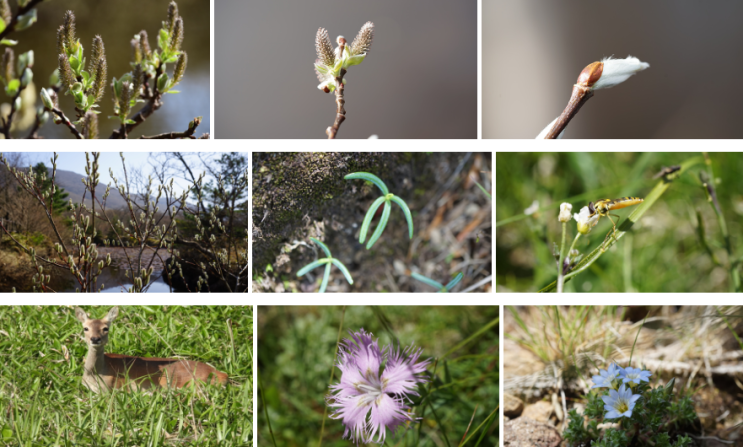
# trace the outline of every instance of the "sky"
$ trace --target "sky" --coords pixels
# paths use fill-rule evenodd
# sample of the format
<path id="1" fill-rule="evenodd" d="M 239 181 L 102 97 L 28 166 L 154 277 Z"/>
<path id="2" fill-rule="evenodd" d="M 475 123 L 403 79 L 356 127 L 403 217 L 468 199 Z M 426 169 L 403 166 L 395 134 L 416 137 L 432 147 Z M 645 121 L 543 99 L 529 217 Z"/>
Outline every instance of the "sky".
<path id="1" fill-rule="evenodd" d="M 102 152 L 99 159 L 99 165 L 100 183 L 104 184 L 113 183 L 109 173 L 110 167 L 120 183 L 124 176 L 121 158 L 119 152 Z M 70 171 L 85 175 L 86 160 L 84 152 L 58 152 L 57 169 Z M 156 163 L 149 152 L 124 152 L 124 157 L 130 176 L 132 167 L 142 169 L 145 175 L 152 173 L 153 169 L 151 163 Z M 53 152 L 24 152 L 28 164 L 35 165 L 39 162 L 43 162 L 50 169 Z M 185 180 L 185 173 L 183 169 L 174 170 L 174 186 L 178 192 L 183 191 L 190 182 Z M 190 153 L 188 158 L 192 161 L 191 168 L 196 176 L 205 171 L 203 165 L 199 160 L 196 153 Z M 204 156 L 219 157 L 219 153 L 211 153 Z M 205 182 L 212 178 L 207 176 Z"/>

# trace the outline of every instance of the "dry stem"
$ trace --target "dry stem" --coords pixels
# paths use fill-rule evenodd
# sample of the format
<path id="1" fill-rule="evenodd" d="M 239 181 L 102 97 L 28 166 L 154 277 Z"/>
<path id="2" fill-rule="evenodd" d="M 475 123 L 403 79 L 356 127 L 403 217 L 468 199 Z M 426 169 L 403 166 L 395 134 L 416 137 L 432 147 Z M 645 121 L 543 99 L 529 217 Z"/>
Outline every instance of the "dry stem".
<path id="1" fill-rule="evenodd" d="M 545 137 L 545 139 L 556 139 L 582 107 L 594 94 L 591 88 L 583 85 L 575 84 L 572 93 L 569 103 L 559 117 L 552 128 Z"/>

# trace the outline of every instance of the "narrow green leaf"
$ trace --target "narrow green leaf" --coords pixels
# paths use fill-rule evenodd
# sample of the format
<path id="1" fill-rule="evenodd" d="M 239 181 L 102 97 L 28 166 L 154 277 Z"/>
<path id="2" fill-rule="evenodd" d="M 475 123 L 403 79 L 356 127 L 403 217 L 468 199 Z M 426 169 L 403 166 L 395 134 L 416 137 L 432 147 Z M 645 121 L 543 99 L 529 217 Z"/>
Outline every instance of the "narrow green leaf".
<path id="1" fill-rule="evenodd" d="M 459 283 L 463 277 L 463 273 L 459 272 L 453 280 L 448 283 L 445 287 L 446 290 L 449 291 Z"/>
<path id="2" fill-rule="evenodd" d="M 325 269 L 323 278 L 319 292 L 320 293 L 324 293 L 326 289 L 329 280 L 329 276 L 331 268 L 332 263 L 327 263 Z"/>
<path id="3" fill-rule="evenodd" d="M 17 45 L 18 41 L 17 40 L 7 39 L 4 39 L 0 40 L 0 45 L 14 46 Z"/>
<path id="4" fill-rule="evenodd" d="M 309 238 L 322 249 L 328 257 L 332 257 L 331 253 L 328 247 L 322 242 L 315 238 L 311 237 Z"/>
<path id="5" fill-rule="evenodd" d="M 301 277 L 302 276 L 308 272 L 320 266 L 329 262 L 327 257 L 322 259 L 318 260 L 311 263 L 301 269 L 297 272 L 297 277 Z"/>
<path id="6" fill-rule="evenodd" d="M 345 176 L 344 179 L 348 180 L 355 179 L 362 179 L 366 181 L 369 181 L 373 183 L 378 187 L 379 187 L 383 194 L 385 195 L 389 194 L 388 188 L 386 186 L 383 181 L 376 176 L 372 174 L 365 172 L 358 172 L 356 173 L 352 173 Z"/>
<path id="7" fill-rule="evenodd" d="M 401 198 L 397 196 L 392 196 L 391 200 L 398 204 L 401 208 L 405 215 L 409 230 L 409 239 L 412 239 L 414 231 L 413 221 L 411 213 L 406 203 Z"/>
<path id="8" fill-rule="evenodd" d="M 337 259 L 334 258 L 330 261 L 340 270 L 346 278 L 348 282 L 352 285 L 353 283 L 353 279 L 344 264 Z"/>
<path id="9" fill-rule="evenodd" d="M 413 272 L 412 272 L 410 276 L 419 281 L 436 288 L 438 290 L 442 289 L 444 286 L 440 283 L 423 275 Z"/>
<path id="10" fill-rule="evenodd" d="M 359 243 L 363 244 L 366 238 L 367 232 L 374 215 L 375 215 L 377 210 L 382 204 L 385 200 L 384 195 L 375 200 L 367 212 L 363 221 L 359 237 Z"/>
<path id="11" fill-rule="evenodd" d="M 367 250 L 371 248 L 381 235 L 389 219 L 391 207 L 390 203 L 387 201 L 385 201 L 384 208 L 380 221 L 371 237 L 366 246 Z"/>

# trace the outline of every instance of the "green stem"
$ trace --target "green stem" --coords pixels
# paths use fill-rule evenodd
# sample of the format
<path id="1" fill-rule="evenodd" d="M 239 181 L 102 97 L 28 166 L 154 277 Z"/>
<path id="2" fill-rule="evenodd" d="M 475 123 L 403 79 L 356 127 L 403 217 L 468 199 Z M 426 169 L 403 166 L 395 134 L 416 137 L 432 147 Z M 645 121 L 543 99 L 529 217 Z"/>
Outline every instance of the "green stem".
<path id="1" fill-rule="evenodd" d="M 563 293 L 564 279 L 563 273 L 564 269 L 563 267 L 565 256 L 565 250 L 567 230 L 567 222 L 562 222 L 562 233 L 560 249 L 559 261 L 558 266 L 557 293 Z"/>
<path id="2" fill-rule="evenodd" d="M 345 305 L 342 309 L 342 312 L 340 321 L 335 353 L 333 359 L 333 364 L 331 367 L 331 373 L 329 381 L 331 385 L 334 377 L 335 365 L 335 360 L 337 357 L 338 348 L 340 341 L 343 325 L 345 313 Z M 321 431 L 317 446 L 321 447 L 324 433 L 324 428 L 325 422 L 327 415 L 327 404 L 324 409 L 324 412 L 321 427 Z"/>

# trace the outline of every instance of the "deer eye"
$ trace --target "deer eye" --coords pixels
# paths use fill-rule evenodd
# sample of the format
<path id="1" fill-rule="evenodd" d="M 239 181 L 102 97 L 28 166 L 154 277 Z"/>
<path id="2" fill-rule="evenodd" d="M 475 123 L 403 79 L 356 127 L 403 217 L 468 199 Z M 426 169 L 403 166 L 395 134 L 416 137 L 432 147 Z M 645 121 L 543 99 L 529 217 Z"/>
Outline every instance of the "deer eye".
<path id="1" fill-rule="evenodd" d="M 103 330 L 103 332 L 108 332 L 108 328 L 106 327 L 104 327 Z"/>
<path id="2" fill-rule="evenodd" d="M 86 332 L 90 330 L 89 329 L 88 327 L 84 327 L 84 331 Z"/>

